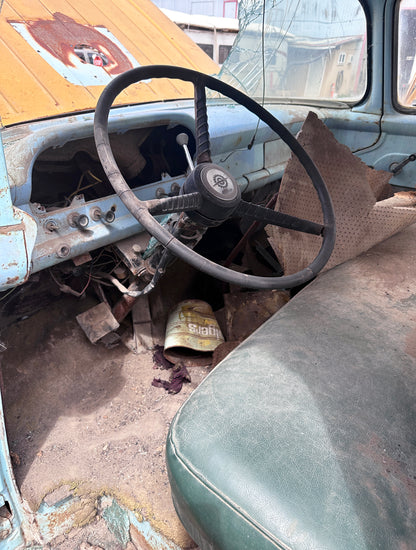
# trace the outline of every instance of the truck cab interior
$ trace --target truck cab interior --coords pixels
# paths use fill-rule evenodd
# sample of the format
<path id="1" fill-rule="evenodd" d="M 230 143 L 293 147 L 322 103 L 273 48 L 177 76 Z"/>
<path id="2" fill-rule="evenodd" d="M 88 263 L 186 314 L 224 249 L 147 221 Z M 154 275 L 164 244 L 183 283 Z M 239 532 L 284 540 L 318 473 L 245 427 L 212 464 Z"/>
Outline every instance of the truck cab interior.
<path id="1" fill-rule="evenodd" d="M 5 86 L 0 98 L 1 129 L 0 182 L 0 330 L 2 413 L 0 512 L 0 548 L 69 548 L 205 550 L 358 550 L 414 548 L 416 537 L 416 171 L 416 56 L 416 0 L 324 0 L 240 1 L 239 34 L 220 69 L 150 3 L 89 2 L 81 14 L 71 1 L 62 14 L 59 0 L 29 4 L 7 0 L 0 5 L 0 27 L 11 63 L 0 69 Z M 177 304 L 189 299 L 208 302 L 224 343 L 199 355 L 182 345 L 177 359 L 167 352 L 168 321 Z M 168 380 L 154 370 L 168 359 L 175 363 Z"/>

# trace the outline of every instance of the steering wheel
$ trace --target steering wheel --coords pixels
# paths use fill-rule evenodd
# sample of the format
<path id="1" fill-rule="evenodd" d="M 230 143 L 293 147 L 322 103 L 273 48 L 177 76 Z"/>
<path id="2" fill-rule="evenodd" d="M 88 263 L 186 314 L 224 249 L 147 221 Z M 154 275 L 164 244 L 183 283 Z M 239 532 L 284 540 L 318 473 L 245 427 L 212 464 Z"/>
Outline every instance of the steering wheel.
<path id="1" fill-rule="evenodd" d="M 193 70 L 174 66 L 152 65 L 132 69 L 118 76 L 106 86 L 97 104 L 94 121 L 94 133 L 97 150 L 103 168 L 116 193 L 137 221 L 169 251 L 194 267 L 225 282 L 243 287 L 262 289 L 282 289 L 295 287 L 312 279 L 327 263 L 335 244 L 335 218 L 331 198 L 319 172 L 312 160 L 293 135 L 272 115 L 254 100 L 231 86 L 215 78 Z M 109 112 L 115 98 L 128 86 L 139 81 L 155 78 L 170 78 L 191 82 L 194 86 L 194 93 L 196 128 L 196 167 L 188 177 L 179 196 L 143 201 L 137 198 L 124 179 L 116 163 L 111 149 L 108 132 Z M 205 87 L 209 88 L 232 99 L 245 107 L 275 131 L 298 158 L 310 177 L 318 195 L 323 215 L 323 224 L 308 221 L 241 200 L 241 192 L 233 176 L 223 168 L 211 162 Z M 205 226 L 217 225 L 230 217 L 243 216 L 266 223 L 321 236 L 322 244 L 318 254 L 308 266 L 294 274 L 278 277 L 264 277 L 236 272 L 205 258 L 181 242 L 159 224 L 153 215 L 185 211 L 191 219 Z"/>

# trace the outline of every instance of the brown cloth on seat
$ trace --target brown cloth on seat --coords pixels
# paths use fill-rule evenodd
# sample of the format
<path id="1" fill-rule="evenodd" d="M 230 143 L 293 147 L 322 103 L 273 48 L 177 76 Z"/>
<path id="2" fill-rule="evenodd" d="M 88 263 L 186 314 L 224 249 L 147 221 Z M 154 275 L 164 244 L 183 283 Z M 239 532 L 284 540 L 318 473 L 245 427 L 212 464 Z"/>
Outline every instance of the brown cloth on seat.
<path id="1" fill-rule="evenodd" d="M 339 143 L 328 128 L 318 118 L 315 113 L 310 112 L 299 134 L 298 139 L 317 166 L 327 186 L 334 205 L 337 235 L 334 249 L 325 270 L 330 268 L 356 256 L 416 221 L 416 191 L 394 193 L 388 182 L 392 175 L 391 173 L 370 168 L 350 151 L 348 147 Z M 276 210 L 322 224 L 322 214 L 318 197 L 309 177 L 297 158 L 292 154 L 284 174 L 276 205 Z M 285 275 L 292 274 L 306 267 L 317 255 L 323 239 L 319 237 L 274 226 L 268 226 L 267 231 L 270 242 L 284 270 Z"/>

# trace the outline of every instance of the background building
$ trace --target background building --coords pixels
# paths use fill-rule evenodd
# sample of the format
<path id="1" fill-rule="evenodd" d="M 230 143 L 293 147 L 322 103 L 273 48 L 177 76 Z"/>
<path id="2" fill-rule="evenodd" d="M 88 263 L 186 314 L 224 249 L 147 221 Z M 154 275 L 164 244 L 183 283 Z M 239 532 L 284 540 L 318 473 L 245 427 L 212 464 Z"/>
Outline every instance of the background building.
<path id="1" fill-rule="evenodd" d="M 155 4 L 174 22 L 208 55 L 221 66 L 228 55 L 238 31 L 238 0 L 153 0 Z"/>
<path id="2" fill-rule="evenodd" d="M 154 0 L 154 4 L 161 8 L 185 13 L 218 17 L 237 18 L 238 0 Z"/>

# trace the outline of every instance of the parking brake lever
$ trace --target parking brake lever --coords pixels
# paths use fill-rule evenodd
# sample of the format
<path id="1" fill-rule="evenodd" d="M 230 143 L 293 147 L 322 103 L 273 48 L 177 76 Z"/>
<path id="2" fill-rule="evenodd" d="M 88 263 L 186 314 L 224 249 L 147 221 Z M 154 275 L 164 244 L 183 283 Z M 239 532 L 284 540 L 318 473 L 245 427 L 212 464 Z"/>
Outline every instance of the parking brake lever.
<path id="1" fill-rule="evenodd" d="M 194 166 L 188 147 L 187 147 L 189 139 L 188 135 L 185 133 L 181 133 L 177 135 L 176 140 L 179 146 L 183 147 L 185 153 L 186 159 L 191 170 L 192 171 L 194 170 Z"/>

